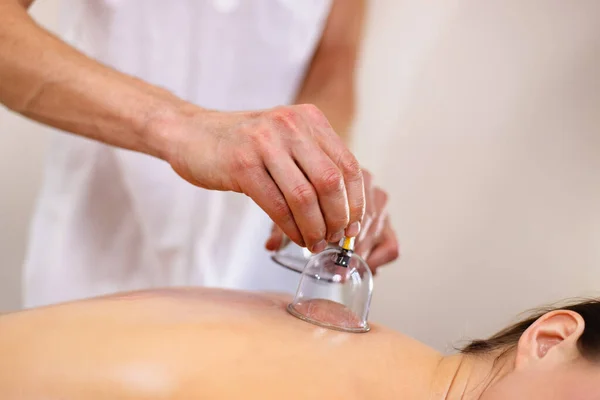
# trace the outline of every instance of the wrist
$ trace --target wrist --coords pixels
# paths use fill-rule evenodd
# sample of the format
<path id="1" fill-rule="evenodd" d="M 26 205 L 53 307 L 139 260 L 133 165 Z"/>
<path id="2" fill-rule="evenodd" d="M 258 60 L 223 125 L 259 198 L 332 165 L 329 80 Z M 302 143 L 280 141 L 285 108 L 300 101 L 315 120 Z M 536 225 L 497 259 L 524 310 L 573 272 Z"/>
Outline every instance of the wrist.
<path id="1" fill-rule="evenodd" d="M 141 135 L 147 148 L 147 153 L 163 160 L 171 164 L 178 157 L 179 149 L 185 145 L 186 140 L 185 133 L 187 130 L 183 128 L 185 122 L 195 113 L 201 112 L 203 109 L 173 96 L 173 98 L 161 100 L 147 112 L 141 125 Z"/>

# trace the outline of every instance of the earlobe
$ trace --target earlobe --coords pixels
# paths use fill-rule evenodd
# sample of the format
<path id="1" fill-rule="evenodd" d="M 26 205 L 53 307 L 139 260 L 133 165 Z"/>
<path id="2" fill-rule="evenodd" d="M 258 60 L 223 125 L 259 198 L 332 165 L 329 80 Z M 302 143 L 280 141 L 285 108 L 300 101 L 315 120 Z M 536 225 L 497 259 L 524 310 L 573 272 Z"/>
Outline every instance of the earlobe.
<path id="1" fill-rule="evenodd" d="M 520 368 L 535 362 L 546 358 L 552 353 L 563 355 L 572 354 L 577 351 L 577 342 L 584 330 L 584 322 L 582 317 L 578 314 L 574 312 L 566 310 L 558 310 L 546 314 L 540 318 L 535 322 L 524 332 L 519 341 L 515 361 L 515 368 Z"/>

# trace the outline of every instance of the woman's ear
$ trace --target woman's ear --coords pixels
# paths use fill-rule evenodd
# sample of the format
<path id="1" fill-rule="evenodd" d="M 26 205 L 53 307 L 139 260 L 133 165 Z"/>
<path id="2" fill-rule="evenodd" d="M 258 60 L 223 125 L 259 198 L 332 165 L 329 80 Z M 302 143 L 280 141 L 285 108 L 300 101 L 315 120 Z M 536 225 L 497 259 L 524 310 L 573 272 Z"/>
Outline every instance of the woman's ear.
<path id="1" fill-rule="evenodd" d="M 525 331 L 519 340 L 515 362 L 515 369 L 523 368 L 539 361 L 550 362 L 559 362 L 569 358 L 575 357 L 579 354 L 577 348 L 577 343 L 585 328 L 585 323 L 582 317 L 576 312 L 565 310 L 556 310 L 548 313 L 542 316 Z"/>

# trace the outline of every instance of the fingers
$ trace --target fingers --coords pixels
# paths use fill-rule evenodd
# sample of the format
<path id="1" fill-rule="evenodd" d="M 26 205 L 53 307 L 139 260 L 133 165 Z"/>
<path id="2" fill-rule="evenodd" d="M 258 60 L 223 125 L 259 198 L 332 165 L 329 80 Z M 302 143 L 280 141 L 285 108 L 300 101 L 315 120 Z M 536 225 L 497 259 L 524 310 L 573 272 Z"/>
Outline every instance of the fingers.
<path id="1" fill-rule="evenodd" d="M 350 212 L 349 225 L 345 232 L 347 237 L 355 237 L 360 233 L 361 225 L 365 210 L 365 196 L 361 170 L 359 164 L 354 158 L 350 160 L 347 158 L 340 162 L 343 173 L 345 177 L 346 187 L 349 203 Z"/>
<path id="2" fill-rule="evenodd" d="M 397 259 L 400 254 L 399 245 L 395 233 L 392 228 L 388 217 L 385 223 L 381 236 L 382 240 L 379 244 L 375 246 L 367 260 L 366 260 L 373 273 L 375 274 L 377 268 L 393 261 Z"/>
<path id="3" fill-rule="evenodd" d="M 303 247 L 306 245 L 284 196 L 276 184 L 263 166 L 258 166 L 246 170 L 244 176 L 241 180 L 242 191 L 251 198 L 266 212 L 276 225 L 294 242 Z"/>
<path id="4" fill-rule="evenodd" d="M 267 118 L 268 124 L 254 127 L 251 135 L 245 136 L 267 169 L 263 172 L 271 178 L 268 182 L 275 185 L 278 190 L 274 199 L 268 199 L 256 186 L 251 193 L 247 190 L 241 190 L 252 197 L 260 205 L 283 230 L 286 234 L 292 232 L 291 239 L 298 243 L 298 231 L 304 244 L 315 254 L 326 248 L 328 241 L 337 242 L 344 236 L 358 236 L 365 209 L 365 197 L 362 171 L 356 159 L 333 130 L 322 113 L 315 106 L 296 106 L 294 107 L 282 107 L 270 111 Z M 270 247 L 275 246 L 280 239 L 274 237 L 266 244 Z M 285 208 L 282 204 L 269 205 L 269 201 L 281 201 L 283 199 L 287 204 Z M 268 181 L 261 171 L 261 181 Z"/>
<path id="5" fill-rule="evenodd" d="M 358 246 L 360 242 L 365 240 L 367 233 L 370 229 L 371 225 L 376 218 L 376 207 L 373 194 L 374 191 L 372 175 L 367 171 L 363 169 L 363 174 L 365 197 L 365 213 L 363 218 L 361 230 L 358 236 L 356 241 Z"/>
<path id="6" fill-rule="evenodd" d="M 365 259 L 367 259 L 371 253 L 374 247 L 381 243 L 383 239 L 382 234 L 388 215 L 386 211 L 387 201 L 388 196 L 384 191 L 377 187 L 373 187 L 370 191 L 367 191 L 368 202 L 367 203 L 367 211 L 364 220 L 366 221 L 370 221 L 368 228 L 361 231 L 360 238 L 357 242 L 355 251 Z"/>
<path id="7" fill-rule="evenodd" d="M 303 109 L 309 125 L 314 127 L 315 137 L 318 144 L 329 157 L 337 166 L 343 175 L 349 209 L 349 223 L 345 231 L 345 236 L 356 237 L 359 233 L 361 228 L 361 224 L 365 211 L 365 199 L 363 175 L 361 170 L 360 165 L 354 156 L 335 132 L 325 117 L 315 106 L 309 105 L 302 105 Z"/>
<path id="8" fill-rule="evenodd" d="M 265 248 L 269 251 L 275 251 L 283 247 L 289 240 L 284 234 L 280 227 L 273 223 L 271 234 L 266 243 L 265 244 Z"/>
<path id="9" fill-rule="evenodd" d="M 371 224 L 369 230 L 361 241 L 357 243 L 355 250 L 363 259 L 367 260 L 370 256 L 373 250 L 384 240 L 383 236 L 383 232 L 387 215 L 385 214 L 381 214 L 376 217 Z"/>
<path id="10" fill-rule="evenodd" d="M 292 154 L 302 170 L 309 180 L 317 193 L 319 205 L 326 224 L 326 240 L 329 242 L 338 242 L 343 238 L 345 229 L 348 225 L 349 217 L 348 201 L 344 182 L 344 178 L 340 170 L 326 154 L 322 152 L 315 143 L 307 140 L 299 140 L 292 149 Z"/>
<path id="11" fill-rule="evenodd" d="M 275 148 L 265 157 L 265 164 L 270 174 L 277 185 L 285 200 L 293 216 L 295 223 L 301 234 L 306 247 L 314 253 L 320 252 L 326 248 L 327 244 L 325 240 L 326 230 L 325 220 L 322 214 L 316 190 L 299 168 L 289 154 L 283 152 L 279 149 Z"/>
<path id="12" fill-rule="evenodd" d="M 372 192 L 371 200 L 372 200 L 374 209 L 373 213 L 375 222 L 374 222 L 372 227 L 371 232 L 374 237 L 378 238 L 380 237 L 386 223 L 389 224 L 389 216 L 387 210 L 388 197 L 387 193 L 378 187 L 375 187 Z"/>
<path id="13" fill-rule="evenodd" d="M 335 241 L 344 235 L 356 237 L 359 233 L 365 210 L 365 198 L 363 176 L 359 163 L 332 128 L 322 112 L 312 105 L 284 107 L 263 111 L 228 113 L 213 112 L 199 116 L 193 113 L 189 120 L 185 117 L 181 126 L 186 133 L 189 128 L 195 133 L 168 158 L 175 171 L 195 185 L 209 189 L 228 190 L 245 193 L 261 207 L 292 241 L 308 248 L 313 252 L 319 252 L 327 246 L 327 240 Z M 206 156 L 198 158 L 198 149 L 204 151 Z M 207 132 L 209 136 L 203 135 L 199 139 L 198 132 Z M 278 239 L 274 238 L 269 246 L 275 246 Z"/>

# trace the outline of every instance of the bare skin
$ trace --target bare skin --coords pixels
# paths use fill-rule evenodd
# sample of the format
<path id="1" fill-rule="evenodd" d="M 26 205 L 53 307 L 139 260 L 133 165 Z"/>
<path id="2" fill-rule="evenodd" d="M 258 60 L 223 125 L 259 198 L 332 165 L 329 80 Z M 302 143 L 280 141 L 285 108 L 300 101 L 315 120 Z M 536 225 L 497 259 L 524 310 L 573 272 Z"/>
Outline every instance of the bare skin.
<path id="1" fill-rule="evenodd" d="M 439 354 L 402 335 L 378 326 L 366 334 L 352 334 L 328 330 L 300 321 L 284 311 L 289 299 L 285 296 L 202 289 L 171 289 L 133 293 L 48 307 L 7 315 L 0 318 L 0 394 L 3 399 L 69 398 L 102 399 L 225 399 L 240 398 L 281 399 L 334 398 L 357 399 L 424 398 L 431 377 L 431 367 L 440 362 Z M 411 371 L 400 380 L 398 371 Z M 417 369 L 411 364 L 414 359 L 421 360 Z"/>
<path id="2" fill-rule="evenodd" d="M 276 222 L 273 234 L 265 244 L 270 251 L 279 248 L 284 233 L 295 242 L 316 252 L 322 251 L 329 242 L 337 242 L 344 236 L 358 236 L 362 223 L 370 239 L 362 241 L 360 254 L 367 258 L 373 270 L 396 259 L 398 255 L 398 243 L 385 208 L 387 193 L 371 184 L 370 175 L 364 178 L 357 161 L 346 146 L 350 141 L 349 129 L 355 113 L 355 71 L 363 29 L 365 0 L 334 0 L 321 40 L 298 91 L 294 106 L 248 112 L 226 113 L 204 109 L 184 101 L 165 90 L 110 68 L 87 57 L 35 24 L 26 11 L 34 0 L 8 0 L 0 3 L 0 102 L 22 115 L 69 132 L 120 147 L 152 155 L 168 162 L 180 176 L 197 186 L 209 189 L 241 192 L 252 198 Z"/>
<path id="3" fill-rule="evenodd" d="M 323 250 L 327 241 L 342 233 L 353 237 L 358 235 L 365 210 L 364 184 L 360 165 L 335 129 L 346 132 L 352 117 L 354 97 L 348 95 L 346 85 L 352 81 L 356 49 L 361 30 L 364 0 L 336 1 L 324 36 L 298 96 L 298 101 L 304 104 L 240 112 L 221 112 L 202 108 L 184 101 L 165 90 L 110 68 L 84 55 L 36 24 L 26 12 L 33 0 L 3 0 L 0 6 L 0 103 L 24 116 L 54 127 L 115 146 L 148 154 L 164 160 L 184 179 L 201 188 L 244 193 L 252 198 L 293 241 L 316 252 Z"/>
<path id="4" fill-rule="evenodd" d="M 296 104 L 314 104 L 324 112 L 336 132 L 347 145 L 351 143 L 350 129 L 355 113 L 356 104 L 355 75 L 359 52 L 364 29 L 364 22 L 366 11 L 366 0 L 335 0 L 321 39 L 296 100 Z M 375 275 L 377 268 L 395 260 L 399 255 L 399 245 L 386 208 L 387 200 L 387 193 L 373 183 L 373 178 L 367 171 L 363 171 L 366 209 L 357 243 L 356 251 L 366 260 Z M 266 249 L 273 251 L 278 250 L 284 241 L 283 231 L 275 224 L 271 237 L 266 241 Z M 328 242 L 339 242 L 345 232 L 340 231 L 328 237 Z"/>
<path id="5" fill-rule="evenodd" d="M 363 174 L 365 185 L 366 211 L 363 220 L 362 229 L 356 241 L 355 251 L 359 255 L 366 261 L 373 274 L 376 275 L 378 268 L 387 264 L 397 259 L 400 253 L 399 244 L 395 233 L 391 225 L 390 216 L 387 210 L 387 193 L 373 183 L 373 177 L 367 170 L 363 170 Z M 274 251 L 285 245 L 290 240 L 286 240 L 284 234 L 278 226 L 274 225 L 271 236 L 265 245 L 268 250 Z M 339 242 L 339 240 L 333 240 L 333 242 Z"/>
<path id="6" fill-rule="evenodd" d="M 134 292 L 46 307 L 0 316 L 0 397 L 7 400 L 72 399 L 102 400 L 107 399 L 310 399 L 499 400 L 526 398 L 530 400 L 594 400 L 600 398 L 600 367 L 580 358 L 576 344 L 585 326 L 581 317 L 568 311 L 556 311 L 543 316 L 521 338 L 518 349 L 497 362 L 495 353 L 476 357 L 457 355 L 447 357 L 408 337 L 375 324 L 369 333 L 355 334 L 329 330 L 295 319 L 284 310 L 290 299 L 283 295 L 189 288 Z M 336 319 L 338 307 L 324 301 L 316 312 Z"/>

